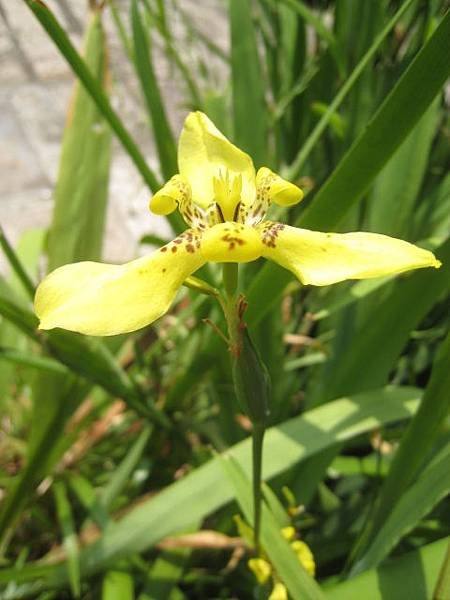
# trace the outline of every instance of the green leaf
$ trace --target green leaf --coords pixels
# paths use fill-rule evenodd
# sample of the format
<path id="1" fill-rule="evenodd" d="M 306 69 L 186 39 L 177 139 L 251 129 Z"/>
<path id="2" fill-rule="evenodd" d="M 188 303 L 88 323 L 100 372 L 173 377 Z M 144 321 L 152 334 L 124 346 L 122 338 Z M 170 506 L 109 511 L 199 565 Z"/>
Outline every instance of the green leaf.
<path id="1" fill-rule="evenodd" d="M 177 583 L 181 577 L 185 568 L 188 558 L 192 551 L 188 548 L 177 548 L 172 550 L 168 550 L 161 552 L 151 567 L 149 571 L 143 592 L 138 596 L 138 600 L 172 600 L 174 591 Z"/>
<path id="2" fill-rule="evenodd" d="M 261 538 L 263 548 L 277 572 L 288 589 L 290 594 L 294 600 L 322 600 L 324 596 L 315 580 L 309 575 L 299 561 L 295 553 L 281 533 L 283 524 L 278 522 L 263 502 L 262 509 Z M 239 464 L 230 456 L 225 455 L 220 461 L 232 487 L 237 500 L 248 522 L 253 522 L 252 497 L 252 486 Z"/>
<path id="3" fill-rule="evenodd" d="M 124 571 L 112 570 L 107 572 L 103 579 L 102 592 L 101 600 L 134 600 L 134 585 L 132 576 L 128 573 Z"/>
<path id="4" fill-rule="evenodd" d="M 250 154 L 257 167 L 267 164 L 267 109 L 265 105 L 263 82 L 261 68 L 259 61 L 255 28 L 252 20 L 250 0 L 229 0 L 229 11 L 231 34 L 231 56 L 234 127 L 234 143 Z"/>
<path id="5" fill-rule="evenodd" d="M 77 598 L 80 596 L 81 587 L 80 580 L 79 553 L 78 543 L 74 523 L 72 511 L 67 495 L 65 485 L 61 482 L 56 482 L 53 488 L 55 499 L 57 515 L 63 538 L 63 545 L 67 554 L 67 558 L 69 581 L 72 594 Z"/>
<path id="6" fill-rule="evenodd" d="M 67 375 L 68 371 L 66 367 L 59 362 L 50 358 L 36 356 L 20 351 L 8 348 L 0 347 L 0 361 L 4 360 L 14 364 L 51 372 L 57 374 Z"/>
<path id="7" fill-rule="evenodd" d="M 368 571 L 326 590 L 326 596 L 327 600 L 386 600 L 397 600 L 404 598 L 410 600 L 424 600 L 433 597 L 433 591 L 438 575 L 440 565 L 444 557 L 448 538 L 427 545 L 419 550 L 408 553 L 387 563 L 379 568 Z"/>
<path id="8" fill-rule="evenodd" d="M 99 501 L 102 506 L 106 508 L 110 507 L 114 500 L 124 487 L 140 459 L 148 441 L 152 433 L 152 427 L 146 427 L 140 434 L 122 461 L 116 469 L 107 485 L 104 487 L 99 495 Z"/>
<path id="9" fill-rule="evenodd" d="M 102 113 L 82 84 L 78 80 L 75 84 L 64 133 L 57 181 L 54 193 L 54 212 L 48 240 L 48 266 L 49 272 L 66 263 L 87 260 L 99 260 L 101 256 L 108 188 L 111 147 L 111 130 L 102 117 Z M 110 77 L 107 61 L 107 53 L 100 12 L 94 12 L 90 18 L 85 37 L 83 54 L 86 58 L 86 66 L 105 95 L 107 95 Z"/>
<path id="10" fill-rule="evenodd" d="M 424 469 L 417 480 L 400 495 L 397 504 L 392 505 L 389 513 L 380 528 L 375 532 L 370 545 L 362 558 L 354 567 L 352 575 L 378 566 L 383 561 L 403 536 L 414 528 L 424 516 L 430 512 L 432 508 L 450 492 L 450 444 L 447 444 Z M 420 446 L 425 454 L 427 448 L 422 446 L 422 440 L 417 438 L 415 446 Z M 416 418 L 420 416 L 420 408 L 416 416 Z"/>
<path id="11" fill-rule="evenodd" d="M 166 180 L 177 173 L 177 159 L 175 142 L 166 115 L 158 84 L 153 67 L 151 52 L 151 40 L 144 26 L 138 0 L 132 0 L 131 9 L 131 19 L 133 35 L 134 53 L 136 70 L 141 84 L 141 89 L 147 105 L 148 113 L 152 125 L 162 172 Z"/>
<path id="12" fill-rule="evenodd" d="M 14 273 L 26 292 L 30 298 L 34 298 L 35 286 L 32 280 L 22 264 L 16 253 L 6 237 L 2 228 L 0 226 L 0 245 Z"/>
<path id="13" fill-rule="evenodd" d="M 432 104 L 400 147 L 395 153 L 377 178 L 372 194 L 369 210 L 369 218 L 368 225 L 370 230 L 398 237 L 411 237 L 411 219 L 427 168 L 430 150 L 440 115 L 440 103 L 438 98 Z"/>
<path id="14" fill-rule="evenodd" d="M 430 452 L 437 439 L 439 430 L 447 416 L 450 408 L 450 371 L 449 367 L 450 359 L 450 334 L 449 332 L 436 357 L 433 367 L 431 378 L 419 409 L 415 417 L 409 426 L 398 449 L 388 475 L 378 496 L 373 510 L 356 550 L 356 563 L 354 569 L 355 573 L 366 567 L 366 561 L 369 566 L 376 564 L 365 557 L 365 553 L 369 552 L 377 537 L 380 529 L 389 515 L 407 489 L 413 479 L 418 476 L 425 458 Z M 434 469 L 440 469 L 438 464 Z M 424 472 L 421 477 L 426 477 Z M 432 468 L 433 462 L 428 468 Z"/>

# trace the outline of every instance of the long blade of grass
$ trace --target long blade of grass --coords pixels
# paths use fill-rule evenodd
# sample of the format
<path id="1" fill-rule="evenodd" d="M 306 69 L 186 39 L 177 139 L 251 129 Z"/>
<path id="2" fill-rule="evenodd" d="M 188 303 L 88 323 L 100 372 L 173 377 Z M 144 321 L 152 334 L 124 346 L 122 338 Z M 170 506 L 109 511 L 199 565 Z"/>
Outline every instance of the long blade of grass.
<path id="1" fill-rule="evenodd" d="M 447 444 L 421 473 L 419 478 L 400 496 L 398 502 L 393 507 L 378 531 L 375 532 L 370 545 L 361 560 L 357 563 L 352 571 L 353 575 L 378 566 L 388 555 L 403 536 L 414 528 L 424 516 L 428 514 L 434 506 L 450 492 L 450 444 Z"/>
<path id="2" fill-rule="evenodd" d="M 108 122 L 151 190 L 155 192 L 161 187 L 160 183 L 153 172 L 147 164 L 141 152 L 112 106 L 107 96 L 75 48 L 64 30 L 60 25 L 48 7 L 40 0 L 23 0 L 39 21 L 77 76 L 83 84 L 104 117 Z"/>
<path id="3" fill-rule="evenodd" d="M 371 230 L 393 236 L 411 238 L 411 216 L 416 206 L 416 201 L 425 177 L 432 143 L 440 115 L 440 103 L 438 98 L 438 102 L 434 101 L 405 141 L 395 153 L 377 178 L 372 193 L 369 209 L 370 213 L 368 223 Z"/>
<path id="4" fill-rule="evenodd" d="M 53 488 L 55 499 L 56 509 L 57 515 L 63 538 L 63 545 L 67 554 L 68 573 L 71 592 L 75 598 L 79 598 L 81 590 L 80 577 L 79 552 L 78 543 L 71 506 L 68 499 L 65 485 L 61 482 L 56 482 Z"/>
<path id="5" fill-rule="evenodd" d="M 134 600 L 135 597 L 134 592 L 134 583 L 131 574 L 124 571 L 112 570 L 106 573 L 103 579 L 102 592 L 101 600 Z"/>
<path id="6" fill-rule="evenodd" d="M 0 347 L 0 361 L 3 360 L 18 365 L 35 369 L 47 371 L 57 374 L 66 376 L 68 372 L 67 368 L 59 362 L 50 358 L 31 355 L 27 353 L 13 349 Z"/>
<path id="7" fill-rule="evenodd" d="M 323 230 L 335 228 L 351 207 L 360 200 L 384 165 L 412 129 L 438 93 L 450 72 L 450 61 L 446 60 L 450 52 L 450 11 L 448 11 L 428 41 L 419 52 L 362 133 L 318 192 L 312 203 L 305 211 L 296 224 L 302 227 Z M 289 280 L 289 273 L 270 263 L 263 267 L 253 281 L 248 291 L 249 309 L 246 317 L 250 325 L 256 324 L 269 311 Z"/>
<path id="8" fill-rule="evenodd" d="M 78 80 L 75 84 L 63 137 L 61 157 L 54 195 L 54 212 L 48 240 L 48 267 L 50 271 L 66 263 L 85 260 L 100 260 L 101 254 L 107 199 L 111 146 L 111 131 L 91 96 Z M 105 39 L 100 12 L 93 12 L 87 28 L 84 44 L 85 65 L 104 94 L 107 95 L 110 82 L 110 77 Z"/>
<path id="9" fill-rule="evenodd" d="M 439 567 L 443 560 L 448 540 L 447 538 L 425 546 L 420 549 L 406 554 L 389 562 L 377 569 L 367 571 L 347 581 L 337 584 L 326 592 L 327 600 L 360 600 L 367 597 L 368 591 L 370 589 L 370 600 L 396 600 L 404 597 L 410 600 L 422 600 L 433 597 L 433 591 L 439 572 Z"/>
<path id="10" fill-rule="evenodd" d="M 22 285 L 24 289 L 30 298 L 34 298 L 35 286 L 31 278 L 23 266 L 14 249 L 9 242 L 2 228 L 0 226 L 0 245 L 13 271 Z"/>
<path id="11" fill-rule="evenodd" d="M 436 357 L 433 367 L 431 378 L 418 412 L 408 428 L 397 451 L 389 473 L 377 498 L 374 510 L 369 519 L 366 527 L 356 547 L 353 572 L 358 572 L 376 564 L 373 559 L 367 558 L 366 553 L 371 553 L 371 547 L 375 542 L 380 529 L 401 497 L 406 491 L 413 478 L 417 476 L 425 458 L 429 453 L 435 443 L 441 426 L 448 414 L 450 407 L 450 342 L 450 332 Z"/>
<path id="12" fill-rule="evenodd" d="M 255 29 L 252 20 L 250 0 L 229 0 L 229 11 L 231 34 L 231 57 L 234 128 L 234 139 L 236 144 L 251 155 L 257 167 L 267 163 L 267 111 L 265 103 L 261 66 L 259 61 Z"/>
<path id="13" fill-rule="evenodd" d="M 144 97 L 147 105 L 148 113 L 153 130 L 159 157 L 160 166 L 165 179 L 168 179 L 177 172 L 177 166 L 176 147 L 173 135 L 169 125 L 152 62 L 150 32 L 146 31 L 139 6 L 138 0 L 132 0 L 131 9 L 131 19 L 133 35 L 134 61 Z"/>
<path id="14" fill-rule="evenodd" d="M 153 431 L 152 427 L 146 427 L 139 435 L 127 454 L 114 472 L 109 482 L 101 491 L 99 495 L 99 501 L 102 506 L 106 508 L 110 506 L 114 500 L 124 487 L 134 469 L 141 457 L 147 443 Z"/>

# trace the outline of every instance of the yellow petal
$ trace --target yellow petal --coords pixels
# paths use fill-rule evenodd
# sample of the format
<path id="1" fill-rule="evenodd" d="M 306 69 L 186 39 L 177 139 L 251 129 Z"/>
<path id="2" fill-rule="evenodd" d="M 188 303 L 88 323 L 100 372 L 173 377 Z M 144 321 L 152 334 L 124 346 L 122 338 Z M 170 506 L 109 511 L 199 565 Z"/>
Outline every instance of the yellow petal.
<path id="1" fill-rule="evenodd" d="M 296 534 L 296 532 L 295 528 L 291 526 L 287 526 L 287 527 L 282 528 L 281 532 L 283 536 L 287 541 L 292 541 Z"/>
<path id="2" fill-rule="evenodd" d="M 178 159 L 180 173 L 188 180 L 191 186 L 194 201 L 205 209 L 214 199 L 213 183 L 214 177 L 226 176 L 226 172 L 229 172 L 231 180 L 238 176 L 242 176 L 242 198 L 245 203 L 252 203 L 255 196 L 255 172 L 251 158 L 245 153 L 235 146 L 220 132 L 206 115 L 200 112 L 189 113 L 185 121 L 179 140 Z"/>
<path id="3" fill-rule="evenodd" d="M 123 265 L 109 265 L 91 262 L 81 262 L 60 267 L 45 278 L 38 287 L 35 299 L 35 311 L 40 320 L 40 329 L 50 329 L 57 327 L 91 335 L 112 335 L 134 331 L 156 320 L 168 310 L 179 288 L 185 279 L 205 263 L 198 249 L 199 243 L 198 234 L 188 230 L 169 244 L 161 248 L 149 257 L 143 257 Z"/>
<path id="4" fill-rule="evenodd" d="M 297 540 L 293 542 L 292 541 L 291 546 L 297 556 L 299 561 L 310 575 L 314 577 L 316 568 L 315 563 L 314 557 L 308 545 L 304 542 L 300 540 Z"/>
<path id="5" fill-rule="evenodd" d="M 302 190 L 295 185 L 284 179 L 266 167 L 262 167 L 258 171 L 256 178 L 257 193 L 257 197 L 259 201 L 269 204 L 273 202 L 281 206 L 291 206 L 296 204 L 302 200 L 304 194 Z"/>
<path id="6" fill-rule="evenodd" d="M 288 596 L 287 589 L 284 584 L 280 583 L 282 582 L 276 582 L 268 599 L 269 600 L 288 600 Z"/>
<path id="7" fill-rule="evenodd" d="M 264 585 L 268 580 L 271 574 L 272 570 L 271 566 L 265 559 L 259 558 L 253 558 L 248 560 L 248 565 L 249 569 L 253 572 L 257 580 L 260 585 Z"/>
<path id="8" fill-rule="evenodd" d="M 175 211 L 178 205 L 185 205 L 191 203 L 191 190 L 189 184 L 185 178 L 178 174 L 172 177 L 150 200 L 149 207 L 152 212 L 159 215 L 167 215 Z"/>
<path id="9" fill-rule="evenodd" d="M 324 233 L 295 228 L 280 223 L 264 222 L 257 227 L 261 234 L 263 245 L 262 255 L 276 262 L 285 268 L 293 272 L 302 283 L 321 286 L 349 279 L 364 279 L 393 274 L 424 267 L 439 267 L 441 263 L 428 251 L 401 240 L 378 234 L 360 232 L 343 234 Z"/>
<path id="10" fill-rule="evenodd" d="M 255 228 L 233 222 L 224 222 L 216 225 L 206 230 L 203 234 L 201 242 L 201 252 L 205 261 L 218 262 L 247 262 L 255 260 L 260 257 L 263 249 L 260 234 Z"/>

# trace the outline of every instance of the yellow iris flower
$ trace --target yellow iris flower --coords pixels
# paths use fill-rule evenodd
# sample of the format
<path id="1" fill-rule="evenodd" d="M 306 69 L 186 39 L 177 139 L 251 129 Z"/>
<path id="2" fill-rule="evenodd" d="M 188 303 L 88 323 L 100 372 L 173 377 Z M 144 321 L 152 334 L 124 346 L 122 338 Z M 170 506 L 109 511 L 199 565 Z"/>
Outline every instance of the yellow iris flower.
<path id="1" fill-rule="evenodd" d="M 341 234 L 316 232 L 293 227 L 280 223 L 263 220 L 272 201 L 281 206 L 292 206 L 302 199 L 303 193 L 299 188 L 264 167 L 256 173 L 250 157 L 231 143 L 202 112 L 194 112 L 187 116 L 180 136 L 178 153 L 179 171 L 150 201 L 150 208 L 155 214 L 166 215 L 178 209 L 190 228 L 149 256 L 121 265 L 111 265 L 92 262 L 83 262 L 62 266 L 47 276 L 38 287 L 35 300 L 35 308 L 42 330 L 57 327 L 92 335 L 112 335 L 134 331 L 151 323 L 167 312 L 184 280 L 207 262 L 248 262 L 263 257 L 273 260 L 290 271 L 304 284 L 322 286 L 349 279 L 362 279 L 403 272 L 415 268 L 441 266 L 432 253 L 404 241 L 381 235 L 361 232 Z"/>

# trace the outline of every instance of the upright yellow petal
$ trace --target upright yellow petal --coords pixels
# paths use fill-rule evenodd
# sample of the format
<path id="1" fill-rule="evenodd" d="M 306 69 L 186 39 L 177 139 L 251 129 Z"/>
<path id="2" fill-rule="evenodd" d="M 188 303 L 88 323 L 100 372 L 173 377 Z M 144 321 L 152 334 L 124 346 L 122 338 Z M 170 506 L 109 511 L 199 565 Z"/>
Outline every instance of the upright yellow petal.
<path id="1" fill-rule="evenodd" d="M 281 206 L 293 206 L 302 200 L 304 195 L 302 190 L 292 183 L 284 179 L 266 167 L 262 167 L 258 171 L 256 178 L 257 193 L 263 197 L 267 197 L 268 202 L 274 202 Z"/>
<path id="2" fill-rule="evenodd" d="M 276 262 L 285 268 L 293 272 L 302 283 L 320 286 L 330 284 L 349 279 L 364 279 L 393 274 L 424 267 L 439 267 L 441 263 L 428 251 L 401 240 L 378 234 L 360 232 L 343 234 L 323 233 L 296 228 L 273 222 L 264 222 L 258 226 L 263 244 L 262 255 Z"/>
<path id="3" fill-rule="evenodd" d="M 188 180 L 191 186 L 194 201 L 205 209 L 214 199 L 214 190 L 213 185 L 214 177 L 226 176 L 228 170 L 232 180 L 237 176 L 242 176 L 242 198 L 245 203 L 252 203 L 255 196 L 255 171 L 251 158 L 233 144 L 220 132 L 206 115 L 200 112 L 189 113 L 185 121 L 179 140 L 178 159 L 180 173 Z"/>
<path id="4" fill-rule="evenodd" d="M 55 270 L 42 281 L 37 290 L 35 300 L 35 311 L 40 320 L 40 329 L 50 329 L 58 327 L 86 334 L 102 336 L 131 332 L 147 325 L 162 316 L 169 308 L 178 290 L 186 278 L 203 265 L 204 261 L 199 251 L 199 235 L 189 230 L 148 257 L 143 257 L 123 265 L 110 265 L 92 262 L 83 262 L 66 265 Z"/>

